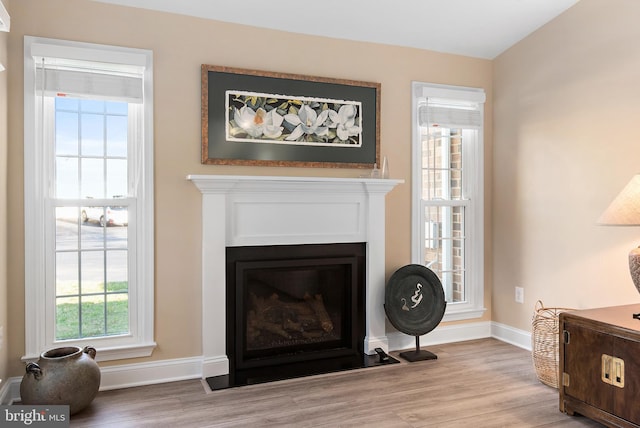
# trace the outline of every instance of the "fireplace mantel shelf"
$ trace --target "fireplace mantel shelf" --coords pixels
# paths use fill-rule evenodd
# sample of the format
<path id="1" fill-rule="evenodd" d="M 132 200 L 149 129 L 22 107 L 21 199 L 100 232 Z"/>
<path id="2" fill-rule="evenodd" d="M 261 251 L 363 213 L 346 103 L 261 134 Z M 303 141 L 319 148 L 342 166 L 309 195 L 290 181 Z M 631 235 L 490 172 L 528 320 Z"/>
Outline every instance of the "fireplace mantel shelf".
<path id="1" fill-rule="evenodd" d="M 190 175 L 186 177 L 202 192 L 202 316 L 203 378 L 230 373 L 226 352 L 225 303 L 226 248 L 242 246 L 322 244 L 333 243 L 366 243 L 366 282 L 365 298 L 366 324 L 364 352 L 371 355 L 377 347 L 388 350 L 388 341 L 385 329 L 384 298 L 385 276 L 385 198 L 387 193 L 405 181 L 393 179 L 266 176 Z"/>
<path id="2" fill-rule="evenodd" d="M 404 180 L 392 179 L 383 179 L 363 177 L 357 178 L 315 177 L 283 176 L 200 175 L 199 175 L 188 175 L 187 179 L 193 182 L 202 193 L 225 193 L 231 191 L 235 192 L 268 190 L 275 191 L 296 191 L 300 189 L 309 190 L 324 190 L 336 192 L 345 192 L 350 193 L 364 189 L 368 192 L 380 192 L 387 193 L 396 185 L 404 183 Z"/>

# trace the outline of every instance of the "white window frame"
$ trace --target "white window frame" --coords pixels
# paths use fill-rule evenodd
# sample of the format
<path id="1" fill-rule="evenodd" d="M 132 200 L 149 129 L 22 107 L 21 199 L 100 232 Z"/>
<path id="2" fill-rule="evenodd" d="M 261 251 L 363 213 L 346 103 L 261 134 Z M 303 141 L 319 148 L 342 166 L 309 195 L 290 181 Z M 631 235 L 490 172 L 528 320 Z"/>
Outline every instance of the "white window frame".
<path id="1" fill-rule="evenodd" d="M 477 139 L 474 144 L 465 146 L 463 153 L 463 161 L 465 178 L 463 192 L 463 201 L 453 201 L 452 205 L 463 205 L 465 209 L 465 251 L 464 255 L 465 265 L 465 301 L 448 303 L 443 321 L 453 321 L 477 318 L 481 317 L 486 310 L 484 306 L 484 172 L 483 127 L 478 130 Z M 485 103 L 485 94 L 483 89 L 433 84 L 421 82 L 412 82 L 412 263 L 424 265 L 425 237 L 425 226 L 424 207 L 428 205 L 422 198 L 422 155 L 421 132 L 419 120 L 419 106 L 429 98 L 434 98 L 475 102 L 481 104 Z M 484 122 L 483 108 L 479 110 L 483 121 Z"/>
<path id="2" fill-rule="evenodd" d="M 90 344 L 98 350 L 96 360 L 103 361 L 150 356 L 155 347 L 154 336 L 154 286 L 153 115 L 153 56 L 151 51 L 146 50 L 26 36 L 24 42 L 24 161 L 25 278 L 25 354 L 22 359 L 26 361 L 36 359 L 46 349 L 59 346 L 83 346 Z M 51 327 L 46 325 L 55 319 L 55 299 L 51 298 L 55 284 L 52 267 L 47 265 L 47 252 L 53 251 L 55 236 L 55 224 L 51 220 L 52 206 L 51 199 L 53 172 L 50 148 L 45 144 L 39 144 L 41 129 L 37 129 L 40 104 L 37 100 L 35 55 L 132 65 L 144 67 L 143 86 L 143 122 L 139 128 L 142 132 L 136 150 L 129 150 L 129 162 L 135 169 L 135 177 L 129 185 L 137 201 L 133 210 L 135 220 L 129 230 L 130 237 L 134 233 L 135 247 L 131 256 L 134 264 L 130 274 L 135 275 L 135 288 L 130 290 L 131 334 L 119 336 L 56 341 Z"/>

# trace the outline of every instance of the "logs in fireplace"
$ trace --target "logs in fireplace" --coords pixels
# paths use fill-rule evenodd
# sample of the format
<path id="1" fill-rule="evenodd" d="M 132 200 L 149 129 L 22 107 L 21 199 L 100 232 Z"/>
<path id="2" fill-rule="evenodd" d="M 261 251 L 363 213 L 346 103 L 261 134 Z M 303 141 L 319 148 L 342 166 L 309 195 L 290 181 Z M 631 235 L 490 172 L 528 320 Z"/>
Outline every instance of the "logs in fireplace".
<path id="1" fill-rule="evenodd" d="M 246 335 L 247 349 L 268 348 L 275 346 L 273 336 L 277 339 L 293 341 L 297 338 L 304 342 L 328 337 L 334 333 L 334 323 L 325 306 L 322 294 L 316 294 L 312 297 L 309 293 L 305 293 L 304 299 L 300 301 L 290 300 L 288 295 L 284 293 L 286 301 L 282 299 L 280 294 L 276 293 L 267 298 L 259 297 L 251 291 L 250 296 L 250 308 L 247 314 L 247 330 Z M 335 314 L 338 319 L 341 315 Z"/>
<path id="2" fill-rule="evenodd" d="M 230 367 L 229 380 L 230 386 L 235 386 L 351 368 L 362 367 L 364 359 L 363 345 L 365 316 L 364 309 L 365 295 L 365 243 L 339 243 L 329 244 L 228 247 L 227 252 L 227 352 Z"/>

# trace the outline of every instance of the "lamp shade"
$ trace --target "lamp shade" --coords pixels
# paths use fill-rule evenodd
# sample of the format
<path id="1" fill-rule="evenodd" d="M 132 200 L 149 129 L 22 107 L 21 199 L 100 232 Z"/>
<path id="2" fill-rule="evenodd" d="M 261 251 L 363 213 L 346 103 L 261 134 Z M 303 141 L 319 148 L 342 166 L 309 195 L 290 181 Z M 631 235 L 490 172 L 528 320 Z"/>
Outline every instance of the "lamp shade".
<path id="1" fill-rule="evenodd" d="M 623 189 L 602 214 L 598 220 L 598 224 L 607 225 L 636 226 L 640 226 L 640 174 L 634 176 L 631 180 Z"/>

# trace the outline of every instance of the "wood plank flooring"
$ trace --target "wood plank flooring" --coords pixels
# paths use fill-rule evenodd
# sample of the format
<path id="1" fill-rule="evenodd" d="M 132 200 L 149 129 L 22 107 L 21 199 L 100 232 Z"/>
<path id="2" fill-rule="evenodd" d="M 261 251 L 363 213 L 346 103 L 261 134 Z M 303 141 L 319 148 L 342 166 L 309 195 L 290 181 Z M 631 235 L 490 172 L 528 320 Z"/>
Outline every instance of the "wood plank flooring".
<path id="1" fill-rule="evenodd" d="M 397 427 L 401 428 L 440 427 L 482 428 L 487 427 L 551 427 L 570 428 L 603 426 L 584 417 L 571 417 L 558 411 L 558 391 L 537 381 L 529 352 L 494 339 L 472 341 L 434 346 L 427 348 L 438 355 L 438 360 L 409 363 L 403 360 L 398 364 L 302 378 L 211 392 L 200 379 L 118 390 L 100 392 L 91 406 L 71 419 L 72 427 L 317 427 Z"/>

